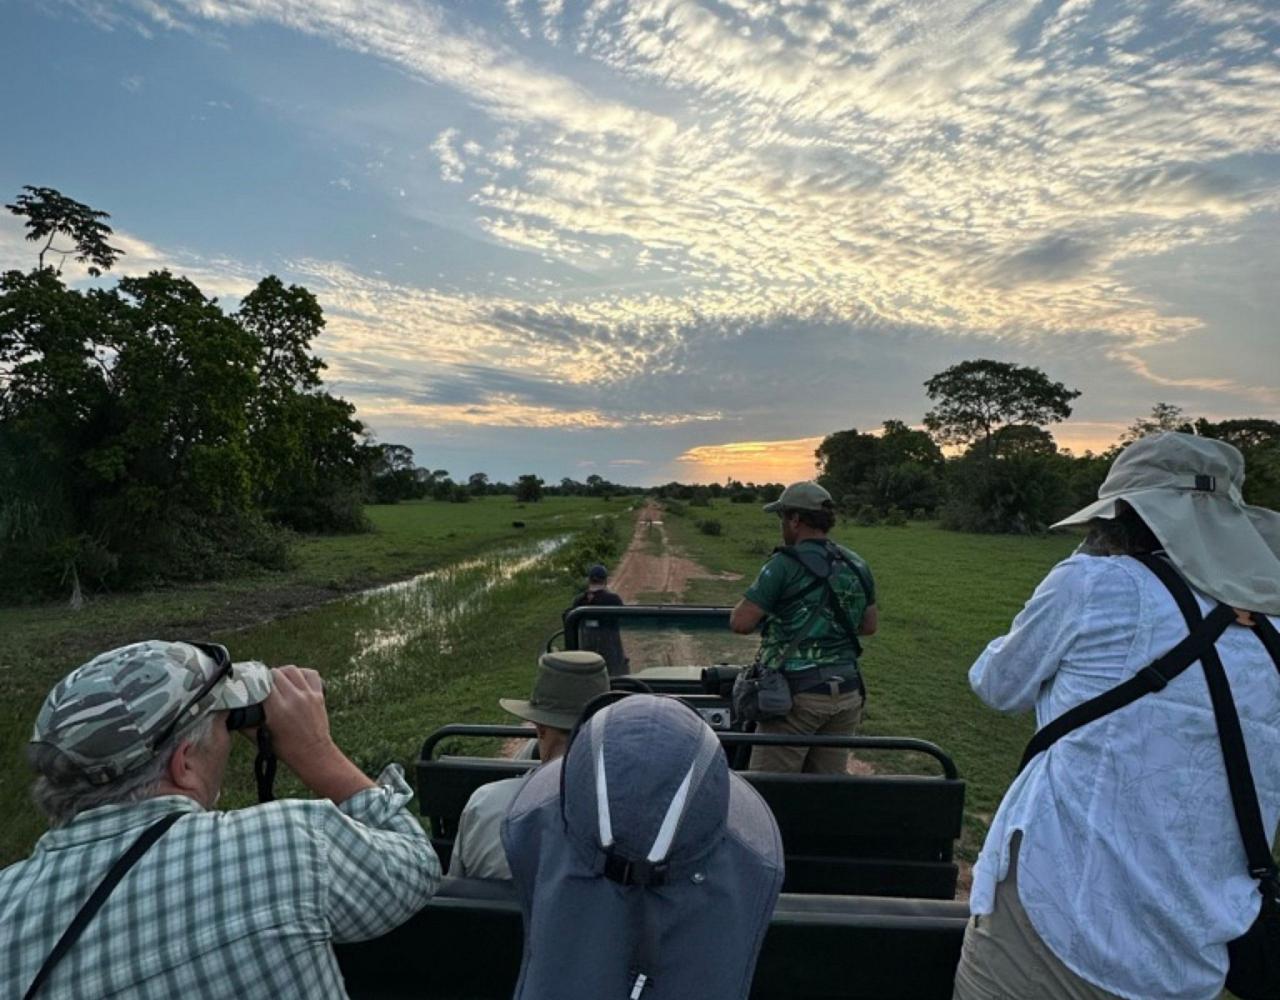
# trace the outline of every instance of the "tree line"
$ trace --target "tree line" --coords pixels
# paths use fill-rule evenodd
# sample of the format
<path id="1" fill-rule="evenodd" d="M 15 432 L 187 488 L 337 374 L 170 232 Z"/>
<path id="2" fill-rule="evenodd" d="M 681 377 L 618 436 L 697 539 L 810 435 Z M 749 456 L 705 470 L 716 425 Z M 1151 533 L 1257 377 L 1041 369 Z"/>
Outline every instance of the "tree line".
<path id="1" fill-rule="evenodd" d="M 1219 438 L 1236 446 L 1245 456 L 1247 476 L 1243 491 L 1246 502 L 1280 508 L 1280 422 L 1259 417 L 1216 421 L 1190 417 L 1174 404 L 1156 403 L 1149 415 L 1138 418 L 1109 449 L 1077 455 L 1058 448 L 1048 426 L 1068 418 L 1079 391 L 1052 380 L 1040 369 L 985 359 L 959 363 L 932 377 L 923 386 L 934 407 L 923 415 L 924 430 L 913 429 L 900 420 L 887 420 L 877 432 L 846 430 L 827 435 L 816 451 L 820 481 L 832 494 L 844 514 L 862 523 L 902 523 L 909 518 L 938 518 L 947 529 L 983 532 L 1030 533 L 1043 531 L 1053 522 L 1096 499 L 1098 489 L 1117 453 L 1130 442 L 1151 433 L 1174 430 Z M 951 446 L 953 454 L 944 456 L 943 446 Z"/>
<path id="2" fill-rule="evenodd" d="M 701 507 L 720 497 L 742 504 L 772 500 L 782 483 L 669 484 L 643 489 L 616 484 L 598 475 L 549 483 L 531 473 L 506 484 L 478 471 L 456 482 L 447 470 L 419 467 L 405 445 L 374 442 L 350 404 L 326 391 L 312 343 L 326 325 L 320 305 L 308 289 L 267 276 L 229 313 L 188 279 L 163 270 L 118 280 L 113 287 L 72 288 L 61 277 L 63 261 L 74 258 L 97 278 L 120 258 L 105 214 L 49 188 L 28 187 L 6 208 L 24 221 L 27 239 L 39 245 L 34 269 L 0 274 L 0 600 L 97 589 L 216 578 L 254 567 L 284 568 L 294 533 L 368 531 L 364 504 L 427 498 L 455 503 L 496 494 L 534 503 L 546 496 L 610 497 L 646 492 Z M 923 431 L 890 419 L 877 431 L 840 430 L 825 437 L 816 452 L 820 479 L 846 515 L 866 524 L 927 516 L 960 530 L 1034 532 L 1092 499 L 1119 447 L 1143 434 L 1172 428 L 1219 437 L 1239 447 L 1247 461 L 1246 501 L 1280 508 L 1280 422 L 1259 418 L 1211 422 L 1161 402 L 1103 454 L 1073 455 L 1057 448 L 1048 427 L 1069 417 L 1078 392 L 1034 369 L 985 359 L 956 364 L 924 383 L 932 408 L 923 415 Z"/>

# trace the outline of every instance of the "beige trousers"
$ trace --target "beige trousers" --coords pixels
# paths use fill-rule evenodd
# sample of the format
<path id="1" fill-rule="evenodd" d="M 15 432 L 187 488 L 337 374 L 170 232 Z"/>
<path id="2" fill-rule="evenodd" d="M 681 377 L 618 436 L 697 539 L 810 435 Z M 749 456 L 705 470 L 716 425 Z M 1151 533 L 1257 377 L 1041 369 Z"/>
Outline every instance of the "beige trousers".
<path id="1" fill-rule="evenodd" d="M 863 698 L 859 691 L 851 691 L 835 695 L 821 691 L 810 691 L 793 695 L 793 709 L 784 718 L 758 723 L 758 731 L 762 733 L 853 735 L 862 718 Z M 848 751 L 842 749 L 781 746 L 756 746 L 752 752 L 749 769 L 759 771 L 847 774 Z"/>
<path id="2" fill-rule="evenodd" d="M 966 928 L 952 1000 L 1121 1000 L 1117 996 L 1098 987 L 1080 977 L 1061 962 L 1039 937 L 1020 902 L 1017 890 L 1017 857 L 1021 834 L 1014 834 L 1008 876 L 997 885 L 992 914 L 971 917 Z"/>

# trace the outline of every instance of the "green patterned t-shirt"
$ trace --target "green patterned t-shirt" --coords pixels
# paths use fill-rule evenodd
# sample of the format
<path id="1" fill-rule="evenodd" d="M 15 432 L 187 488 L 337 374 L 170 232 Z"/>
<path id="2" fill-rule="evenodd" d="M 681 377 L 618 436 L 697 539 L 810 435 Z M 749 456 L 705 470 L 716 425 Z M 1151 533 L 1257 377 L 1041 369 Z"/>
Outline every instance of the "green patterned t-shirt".
<path id="1" fill-rule="evenodd" d="M 797 561 L 781 553 L 774 552 L 744 596 L 768 614 L 762 638 L 762 663 L 777 668 L 777 660 L 808 619 L 815 604 L 823 605 L 794 654 L 783 666 L 785 670 L 798 670 L 817 665 L 832 667 L 857 663 L 856 646 L 832 611 L 825 586 L 813 586 L 816 578 Z M 857 554 L 842 546 L 837 546 L 862 572 L 870 590 L 865 590 L 857 572 L 840 560 L 836 559 L 830 579 L 838 599 L 855 626 L 860 626 L 865 609 L 875 603 L 875 585 L 867 564 Z M 822 551 L 823 541 L 806 538 L 796 548 L 811 547 Z"/>

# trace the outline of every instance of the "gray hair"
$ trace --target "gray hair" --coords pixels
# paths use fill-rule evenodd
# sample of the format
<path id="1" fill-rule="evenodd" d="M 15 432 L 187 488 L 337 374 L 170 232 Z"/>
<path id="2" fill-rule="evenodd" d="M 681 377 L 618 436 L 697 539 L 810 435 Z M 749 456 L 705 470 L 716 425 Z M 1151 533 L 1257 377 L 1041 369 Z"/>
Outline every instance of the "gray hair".
<path id="1" fill-rule="evenodd" d="M 55 747 L 37 743 L 29 744 L 27 748 L 28 764 L 38 773 L 31 792 L 35 804 L 54 827 L 64 825 L 80 813 L 100 806 L 137 802 L 153 796 L 166 775 L 174 753 L 184 741 L 201 747 L 209 740 L 215 715 L 209 714 L 170 739 L 150 761 L 107 784 L 92 784 L 75 763 Z"/>

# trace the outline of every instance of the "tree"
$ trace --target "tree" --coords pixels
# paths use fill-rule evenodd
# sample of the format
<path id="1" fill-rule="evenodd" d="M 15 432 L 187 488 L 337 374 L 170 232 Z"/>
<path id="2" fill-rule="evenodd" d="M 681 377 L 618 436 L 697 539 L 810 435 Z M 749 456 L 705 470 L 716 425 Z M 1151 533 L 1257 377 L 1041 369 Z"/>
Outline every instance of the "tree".
<path id="1" fill-rule="evenodd" d="M 525 474 L 518 477 L 516 492 L 516 501 L 521 502 L 539 502 L 542 498 L 542 489 L 544 482 L 541 478 L 533 474 Z"/>
<path id="2" fill-rule="evenodd" d="M 46 240 L 35 270 L 0 274 L 0 588 L 25 596 L 69 586 L 78 594 L 81 579 L 116 584 L 216 577 L 247 563 L 280 567 L 287 557 L 287 539 L 267 519 L 307 530 L 358 530 L 366 524 L 360 504 L 366 456 L 353 406 L 320 391 L 321 362 L 309 354 L 310 341 L 324 325 L 319 306 L 306 290 L 266 278 L 231 317 L 187 279 L 165 271 L 121 279 L 114 289 L 75 290 L 64 286 L 58 269 L 44 264 L 44 253 L 77 254 L 96 275 L 120 254 L 107 241 L 106 215 L 45 188 L 28 188 L 9 209 L 28 220 L 29 238 Z M 54 245 L 59 236 L 72 238 L 74 250 Z"/>
<path id="3" fill-rule="evenodd" d="M 488 487 L 488 475 L 483 472 L 477 472 L 470 475 L 468 479 L 468 487 L 472 495 L 477 496 L 482 496 L 486 494 Z"/>
<path id="4" fill-rule="evenodd" d="M 925 415 L 924 424 L 940 444 L 966 445 L 980 440 L 983 454 L 989 461 L 999 455 L 994 433 L 1001 427 L 1010 424 L 1026 424 L 1038 427 L 1067 419 L 1072 411 L 1070 404 L 1081 393 L 1049 378 L 1039 369 L 983 359 L 958 363 L 924 382 L 928 397 L 939 404 Z"/>
<path id="5" fill-rule="evenodd" d="M 1149 417 L 1140 417 L 1126 429 L 1120 440 L 1120 445 L 1126 445 L 1143 437 L 1162 432 L 1173 431 L 1193 432 L 1193 426 L 1181 407 L 1171 403 L 1159 402 L 1153 406 Z"/>
<path id="6" fill-rule="evenodd" d="M 89 264 L 88 273 L 95 277 L 109 269 L 123 252 L 107 243 L 113 232 L 102 220 L 110 217 L 107 212 L 95 210 L 50 188 L 26 185 L 14 202 L 4 205 L 16 216 L 25 217 L 26 239 L 32 242 L 45 241 L 38 254 L 38 268 L 43 270 L 46 253 L 59 254 L 63 258 L 72 254 L 78 262 Z M 59 235 L 69 238 L 74 246 L 64 250 L 52 245 Z"/>
<path id="7" fill-rule="evenodd" d="M 877 461 L 878 441 L 874 435 L 859 433 L 855 428 L 831 434 L 824 438 L 815 452 L 819 470 L 818 481 L 838 501 L 847 496 L 856 495 L 860 487 L 874 475 Z"/>
<path id="8" fill-rule="evenodd" d="M 1043 428 L 1027 424 L 1008 424 L 997 429 L 992 436 L 995 450 L 1000 457 L 1023 457 L 1033 455 L 1053 455 L 1057 453 L 1057 445 L 1051 433 Z M 974 449 L 981 448 L 975 444 Z"/>
<path id="9" fill-rule="evenodd" d="M 373 499 L 378 503 L 395 503 L 419 495 L 420 483 L 412 449 L 403 445 L 387 443 L 375 446 L 371 464 Z"/>
<path id="10" fill-rule="evenodd" d="M 883 514 L 895 506 L 903 510 L 933 510 L 939 502 L 943 456 L 937 445 L 925 432 L 913 429 L 899 420 L 887 420 L 880 435 L 852 430 L 837 432 L 824 439 L 816 452 L 820 468 L 819 482 L 833 494 L 842 510 L 852 514 L 865 506 Z"/>

